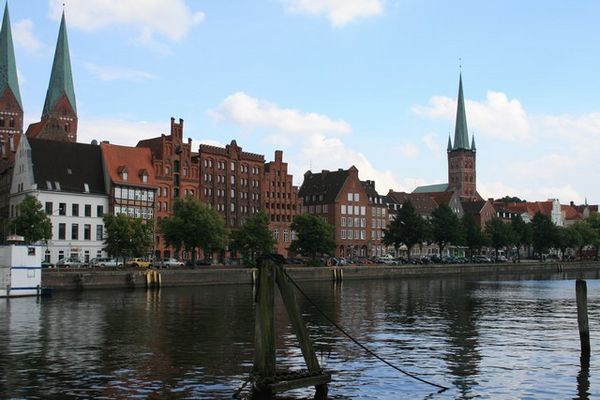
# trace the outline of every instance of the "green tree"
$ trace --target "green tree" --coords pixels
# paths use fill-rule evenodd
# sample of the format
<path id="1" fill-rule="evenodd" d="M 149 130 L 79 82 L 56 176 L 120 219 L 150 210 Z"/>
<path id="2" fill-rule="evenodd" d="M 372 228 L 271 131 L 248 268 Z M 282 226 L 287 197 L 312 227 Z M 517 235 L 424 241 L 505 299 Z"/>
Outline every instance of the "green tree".
<path id="1" fill-rule="evenodd" d="M 18 215 L 13 222 L 12 230 L 17 234 L 23 236 L 26 243 L 31 244 L 41 241 L 45 242 L 51 238 L 52 234 L 52 225 L 50 219 L 43 208 L 42 204 L 38 201 L 36 197 L 30 195 L 26 195 L 23 200 L 18 206 Z"/>
<path id="2" fill-rule="evenodd" d="M 396 250 L 403 244 L 407 247 L 408 256 L 410 256 L 412 247 L 423 242 L 426 238 L 426 223 L 421 216 L 418 215 L 414 207 L 410 201 L 405 201 L 402 205 L 395 218 L 384 231 L 384 244 L 394 246 Z"/>
<path id="3" fill-rule="evenodd" d="M 557 241 L 557 231 L 555 226 L 549 217 L 538 212 L 534 216 L 532 220 L 532 242 L 535 252 L 541 257 L 547 250 L 555 245 Z"/>
<path id="4" fill-rule="evenodd" d="M 312 265 L 316 265 L 318 256 L 324 254 L 332 254 L 336 246 L 334 232 L 334 227 L 321 217 L 309 214 L 302 214 L 294 217 L 291 228 L 296 232 L 296 238 L 292 242 L 290 248 L 293 252 L 299 253 L 310 258 Z"/>
<path id="5" fill-rule="evenodd" d="M 164 218 L 159 223 L 159 229 L 167 244 L 173 246 L 178 249 L 182 247 L 190 254 L 192 262 L 194 263 L 197 249 L 202 249 L 205 256 L 226 248 L 229 233 L 225 225 L 225 221 L 218 212 L 191 196 L 188 196 L 184 199 L 177 199 L 174 204 L 173 209 L 173 216 Z"/>
<path id="6" fill-rule="evenodd" d="M 453 212 L 449 206 L 445 204 L 441 204 L 432 212 L 431 227 L 431 240 L 439 246 L 440 256 L 442 253 L 444 248 L 449 244 L 458 244 L 462 242 L 462 234 L 459 217 Z"/>
<path id="7" fill-rule="evenodd" d="M 464 243 L 467 247 L 469 252 L 469 256 L 473 256 L 474 250 L 479 250 L 482 246 L 486 244 L 486 238 L 477 224 L 474 215 L 469 213 L 465 213 L 462 218 L 461 222 L 461 226 L 463 234 Z"/>
<path id="8" fill-rule="evenodd" d="M 592 229 L 594 233 L 591 237 L 592 241 L 591 245 L 595 248 L 595 259 L 598 260 L 599 251 L 600 245 L 600 213 L 597 212 L 590 214 L 586 221 Z"/>
<path id="9" fill-rule="evenodd" d="M 104 238 L 104 250 L 111 256 L 117 259 L 122 258 L 123 260 L 123 265 L 126 258 L 133 256 L 132 248 L 133 234 L 131 218 L 124 214 L 110 215 L 112 214 L 105 214 L 103 218 L 106 234 Z"/>
<path id="10" fill-rule="evenodd" d="M 514 243 L 515 239 L 515 234 L 510 225 L 504 222 L 498 218 L 494 217 L 488 221 L 485 226 L 485 232 L 488 237 L 489 242 L 495 250 L 495 258 L 498 262 L 498 256 L 501 249 Z"/>
<path id="11" fill-rule="evenodd" d="M 523 246 L 529 248 L 532 242 L 532 232 L 531 225 L 526 223 L 523 219 L 519 213 L 517 216 L 513 218 L 511 222 L 511 226 L 515 234 L 514 239 L 514 243 L 517 248 L 517 257 L 520 263 L 520 250 Z"/>
<path id="12" fill-rule="evenodd" d="M 574 249 L 578 249 L 582 242 L 582 238 L 580 233 L 573 225 L 568 227 L 557 227 L 557 237 L 556 246 L 561 252 L 561 257 L 565 258 L 564 257 L 568 248 Z"/>
<path id="13" fill-rule="evenodd" d="M 233 250 L 239 251 L 253 263 L 259 255 L 272 252 L 273 248 L 276 243 L 272 233 L 269 228 L 269 220 L 268 215 L 263 212 L 260 212 L 248 218 L 240 228 L 232 232 L 232 241 L 231 245 Z"/>
<path id="14" fill-rule="evenodd" d="M 588 222 L 587 220 L 582 220 L 584 221 L 579 221 L 574 224 L 573 227 L 578 233 L 581 240 L 578 245 L 578 252 L 581 260 L 583 259 L 584 253 L 583 248 L 587 246 L 593 246 L 597 239 L 596 240 L 597 235 L 596 232 Z"/>

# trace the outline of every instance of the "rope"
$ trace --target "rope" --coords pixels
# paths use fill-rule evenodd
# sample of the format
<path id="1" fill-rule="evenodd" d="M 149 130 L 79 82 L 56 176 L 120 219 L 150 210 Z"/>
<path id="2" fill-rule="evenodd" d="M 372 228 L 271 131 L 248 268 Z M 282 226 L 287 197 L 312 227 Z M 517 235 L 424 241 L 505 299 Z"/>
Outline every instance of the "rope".
<path id="1" fill-rule="evenodd" d="M 238 397 L 247 384 L 252 381 L 252 377 L 249 377 L 234 393 L 231 398 L 234 399 L 238 399 Z"/>
<path id="2" fill-rule="evenodd" d="M 354 338 L 342 327 L 334 321 L 320 309 L 320 308 L 302 289 L 291 277 L 286 270 L 282 268 L 283 272 L 296 288 L 309 302 L 325 319 L 342 333 L 353 342 L 361 348 L 367 353 L 392 368 L 409 377 L 426 384 L 436 387 L 440 389 L 439 393 L 446 391 L 449 388 L 426 380 L 417 376 L 416 375 L 396 366 L 378 355 Z"/>

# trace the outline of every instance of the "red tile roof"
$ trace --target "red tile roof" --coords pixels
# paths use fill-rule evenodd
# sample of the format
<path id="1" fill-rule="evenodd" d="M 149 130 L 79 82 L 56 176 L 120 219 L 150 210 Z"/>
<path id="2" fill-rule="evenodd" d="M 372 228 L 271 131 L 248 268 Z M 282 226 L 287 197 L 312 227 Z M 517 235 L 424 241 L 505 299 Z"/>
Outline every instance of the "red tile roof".
<path id="1" fill-rule="evenodd" d="M 142 147 L 133 147 L 114 145 L 106 143 L 102 143 L 101 148 L 106 169 L 110 178 L 114 184 L 148 187 L 157 187 L 152 162 L 151 148 Z M 125 169 L 128 175 L 127 180 L 123 180 L 121 174 Z M 143 172 L 147 172 L 147 183 L 142 181 Z"/>

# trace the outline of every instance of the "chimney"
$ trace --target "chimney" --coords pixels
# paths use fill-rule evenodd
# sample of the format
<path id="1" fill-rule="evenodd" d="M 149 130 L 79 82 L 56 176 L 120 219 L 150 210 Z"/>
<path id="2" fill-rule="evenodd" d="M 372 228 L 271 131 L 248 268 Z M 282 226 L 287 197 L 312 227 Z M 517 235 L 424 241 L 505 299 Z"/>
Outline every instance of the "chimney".
<path id="1" fill-rule="evenodd" d="M 275 153 L 275 162 L 282 162 L 282 159 L 283 151 L 279 150 L 276 150 Z"/>

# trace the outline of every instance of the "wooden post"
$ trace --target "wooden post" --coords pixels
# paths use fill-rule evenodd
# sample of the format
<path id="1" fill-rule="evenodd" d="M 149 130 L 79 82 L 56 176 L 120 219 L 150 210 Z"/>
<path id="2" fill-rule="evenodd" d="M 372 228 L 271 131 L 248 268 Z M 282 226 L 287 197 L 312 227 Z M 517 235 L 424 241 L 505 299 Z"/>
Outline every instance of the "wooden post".
<path id="1" fill-rule="evenodd" d="M 578 323 L 581 345 L 581 351 L 582 357 L 589 357 L 591 351 L 589 329 L 587 303 L 587 284 L 585 280 L 578 279 L 576 282 L 576 293 L 577 311 Z"/>
<path id="2" fill-rule="evenodd" d="M 274 319 L 274 296 L 275 272 L 273 262 L 269 260 L 265 260 L 258 268 L 258 287 L 256 308 L 255 339 L 254 374 L 261 378 L 263 382 L 258 382 L 258 390 L 263 393 L 269 390 L 266 384 L 274 378 L 276 356 L 275 352 Z"/>

